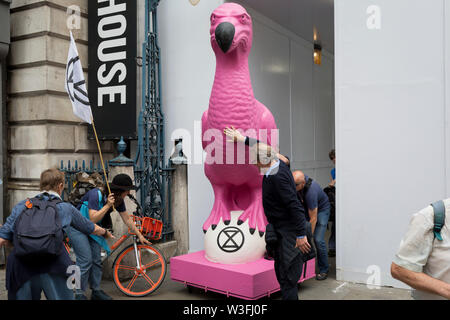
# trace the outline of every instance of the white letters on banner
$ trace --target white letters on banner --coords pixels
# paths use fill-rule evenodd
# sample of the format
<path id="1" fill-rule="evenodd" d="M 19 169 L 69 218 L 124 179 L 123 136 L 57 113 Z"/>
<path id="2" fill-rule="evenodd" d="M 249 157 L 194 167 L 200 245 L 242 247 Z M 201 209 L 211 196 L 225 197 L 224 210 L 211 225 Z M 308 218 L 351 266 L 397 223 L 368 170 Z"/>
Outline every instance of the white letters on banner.
<path id="1" fill-rule="evenodd" d="M 123 36 L 127 28 L 127 22 L 125 16 L 119 13 L 126 11 L 126 3 L 117 4 L 112 0 L 98 0 L 98 3 L 108 2 L 108 7 L 103 7 L 98 9 L 98 17 L 111 14 L 115 15 L 103 17 L 99 22 L 97 29 L 98 34 L 102 40 L 97 50 L 97 54 L 100 61 L 105 62 L 97 69 L 97 77 L 100 84 L 105 87 L 98 87 L 98 107 L 103 106 L 104 96 L 109 96 L 109 102 L 112 103 L 116 101 L 116 95 L 120 95 L 120 104 L 126 104 L 126 85 L 121 85 L 107 86 L 117 74 L 120 84 L 126 79 L 127 71 L 125 64 L 118 61 L 127 59 L 127 54 L 125 50 L 126 44 L 126 38 Z M 106 62 L 117 62 L 108 69 Z"/>

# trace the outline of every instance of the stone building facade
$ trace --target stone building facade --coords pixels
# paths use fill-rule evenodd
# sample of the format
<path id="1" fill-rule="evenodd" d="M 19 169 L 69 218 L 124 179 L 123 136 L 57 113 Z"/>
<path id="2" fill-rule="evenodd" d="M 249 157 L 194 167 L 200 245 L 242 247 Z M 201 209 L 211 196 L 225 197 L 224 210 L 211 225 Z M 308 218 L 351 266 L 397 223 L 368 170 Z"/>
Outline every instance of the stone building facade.
<path id="1" fill-rule="evenodd" d="M 69 45 L 69 30 L 67 24 L 67 8 L 74 5 L 80 7 L 80 29 L 74 29 L 73 33 L 87 80 L 88 52 L 88 25 L 87 14 L 88 0 L 53 0 L 49 1 L 29 0 L 11 0 L 11 45 L 7 63 L 8 67 L 7 130 L 8 134 L 7 143 L 8 156 L 4 176 L 6 180 L 5 205 L 7 213 L 12 206 L 23 198 L 35 195 L 39 188 L 39 177 L 41 172 L 49 167 L 60 166 L 61 161 L 76 160 L 99 161 L 96 143 L 87 137 L 87 124 L 81 123 L 79 119 L 73 115 L 72 106 L 64 87 L 65 77 L 65 70 Z M 104 160 L 114 158 L 114 143 L 109 141 L 101 144 Z"/>

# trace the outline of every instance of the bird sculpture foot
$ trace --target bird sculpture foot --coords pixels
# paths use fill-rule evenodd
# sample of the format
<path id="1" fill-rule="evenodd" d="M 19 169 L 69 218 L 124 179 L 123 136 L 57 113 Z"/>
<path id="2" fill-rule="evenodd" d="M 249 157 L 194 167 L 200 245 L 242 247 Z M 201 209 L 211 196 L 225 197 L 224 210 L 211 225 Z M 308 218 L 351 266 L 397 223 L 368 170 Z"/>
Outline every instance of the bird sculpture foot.
<path id="1" fill-rule="evenodd" d="M 210 226 L 212 230 L 215 230 L 220 222 L 221 218 L 227 226 L 230 223 L 231 219 L 230 213 L 222 202 L 216 201 L 214 205 L 210 215 L 203 225 L 203 232 L 206 233 Z"/>
<path id="2" fill-rule="evenodd" d="M 248 220 L 249 230 L 250 234 L 254 234 L 257 229 L 260 237 L 263 237 L 268 223 L 263 210 L 262 204 L 259 204 L 259 200 L 258 202 L 251 205 L 244 211 L 238 219 L 237 225 L 241 225 Z"/>

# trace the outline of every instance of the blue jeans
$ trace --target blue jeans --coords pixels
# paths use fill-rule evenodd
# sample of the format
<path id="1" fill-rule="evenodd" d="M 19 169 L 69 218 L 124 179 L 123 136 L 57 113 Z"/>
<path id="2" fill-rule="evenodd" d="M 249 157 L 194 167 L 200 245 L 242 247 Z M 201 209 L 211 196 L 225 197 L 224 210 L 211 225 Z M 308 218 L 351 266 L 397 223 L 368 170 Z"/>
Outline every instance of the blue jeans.
<path id="1" fill-rule="evenodd" d="M 91 290 L 100 290 L 100 285 L 102 277 L 101 247 L 95 240 L 71 227 L 69 227 L 65 230 L 69 238 L 76 256 L 76 265 L 79 266 L 81 274 L 81 290 L 77 289 L 77 293 L 84 293 L 90 283 Z"/>
<path id="2" fill-rule="evenodd" d="M 328 273 L 329 269 L 328 258 L 328 253 L 326 244 L 325 239 L 325 235 L 328 223 L 330 212 L 330 208 L 322 211 L 318 212 L 317 217 L 317 222 L 315 228 L 314 235 L 314 239 L 317 251 L 317 261 L 320 273 Z"/>
<path id="3" fill-rule="evenodd" d="M 23 284 L 17 292 L 15 298 L 18 300 L 40 300 L 41 296 L 41 293 L 43 290 L 47 300 L 73 300 L 74 296 L 73 291 L 69 289 L 66 282 L 68 280 L 62 276 L 45 273 L 46 274 L 39 274 L 33 277 L 29 280 Z"/>

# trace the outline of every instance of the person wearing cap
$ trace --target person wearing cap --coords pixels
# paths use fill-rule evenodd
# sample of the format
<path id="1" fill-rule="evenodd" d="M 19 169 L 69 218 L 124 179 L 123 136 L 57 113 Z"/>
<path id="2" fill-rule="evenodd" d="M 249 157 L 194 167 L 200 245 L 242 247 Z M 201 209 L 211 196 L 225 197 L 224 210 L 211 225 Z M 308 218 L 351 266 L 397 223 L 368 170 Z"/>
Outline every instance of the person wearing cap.
<path id="1" fill-rule="evenodd" d="M 89 284 L 92 291 L 91 300 L 113 300 L 100 287 L 102 276 L 102 272 L 101 249 L 103 248 L 109 256 L 111 251 L 107 243 L 103 238 L 92 235 L 87 236 L 79 232 L 73 228 L 68 228 L 66 232 L 72 244 L 76 257 L 76 264 L 80 267 L 81 275 L 81 288 L 76 290 L 75 297 L 76 300 L 88 300 L 84 294 Z M 150 244 L 143 236 L 136 227 L 131 217 L 127 212 L 124 200 L 131 190 L 137 189 L 133 184 L 132 180 L 127 174 L 119 174 L 115 176 L 110 184 L 111 193 L 106 197 L 99 188 L 92 189 L 81 198 L 82 203 L 78 207 L 83 216 L 100 225 L 106 220 L 114 208 L 120 215 L 123 222 L 137 235 L 140 242 L 146 244 Z"/>

